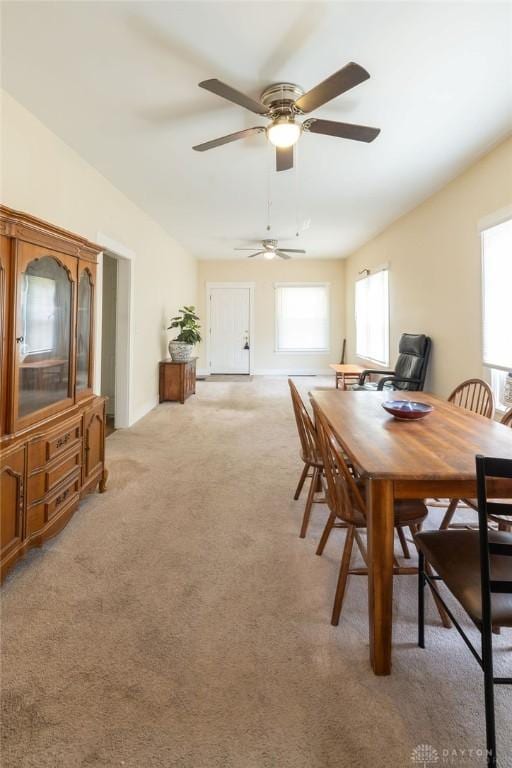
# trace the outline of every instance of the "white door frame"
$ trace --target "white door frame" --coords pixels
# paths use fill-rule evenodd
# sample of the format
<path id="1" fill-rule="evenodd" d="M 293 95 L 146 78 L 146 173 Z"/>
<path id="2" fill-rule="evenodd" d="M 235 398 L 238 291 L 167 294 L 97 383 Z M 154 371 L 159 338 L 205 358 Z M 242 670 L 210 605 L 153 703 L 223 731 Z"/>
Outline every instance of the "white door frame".
<path id="1" fill-rule="evenodd" d="M 206 367 L 209 375 L 211 372 L 210 347 L 211 323 L 210 309 L 211 305 L 210 300 L 211 290 L 217 288 L 233 289 L 242 288 L 249 289 L 249 375 L 253 375 L 254 369 L 255 330 L 254 319 L 254 296 L 255 282 L 206 282 Z"/>
<path id="2" fill-rule="evenodd" d="M 135 253 L 125 246 L 99 231 L 96 240 L 108 255 L 117 259 L 116 331 L 115 386 L 115 427 L 125 428 L 134 423 L 132 407 L 132 360 L 135 332 L 133 308 L 134 304 L 134 283 L 133 276 Z M 102 315 L 103 252 L 98 256 L 98 265 L 96 285 L 96 322 L 95 342 L 96 346 L 95 363 L 94 390 L 97 394 L 101 393 Z"/>

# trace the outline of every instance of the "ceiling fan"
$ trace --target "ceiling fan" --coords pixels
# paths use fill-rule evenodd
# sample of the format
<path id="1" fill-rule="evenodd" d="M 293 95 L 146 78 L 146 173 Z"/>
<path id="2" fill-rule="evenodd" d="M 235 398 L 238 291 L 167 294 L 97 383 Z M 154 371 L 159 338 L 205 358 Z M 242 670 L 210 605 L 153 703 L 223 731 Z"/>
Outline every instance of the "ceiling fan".
<path id="1" fill-rule="evenodd" d="M 294 253 L 304 254 L 307 252 L 301 249 L 279 248 L 278 245 L 278 241 L 273 239 L 265 239 L 260 242 L 263 250 L 259 250 L 250 254 L 247 258 L 252 258 L 257 256 L 263 254 L 264 258 L 269 260 L 273 259 L 276 255 L 284 259 L 289 259 L 292 257 L 287 254 Z M 255 248 L 235 248 L 234 251 L 253 251 Z"/>
<path id="2" fill-rule="evenodd" d="M 289 83 L 278 83 L 265 88 L 258 101 L 242 93 L 217 79 L 211 79 L 200 82 L 198 86 L 262 116 L 269 118 L 271 122 L 266 126 L 258 126 L 246 129 L 194 146 L 195 151 L 205 151 L 256 134 L 265 132 L 269 140 L 276 148 L 276 171 L 283 171 L 293 168 L 293 147 L 303 132 L 320 134 L 366 142 L 372 142 L 378 135 L 381 129 L 347 123 L 315 118 L 308 118 L 301 123 L 296 121 L 296 117 L 309 113 L 369 78 L 369 74 L 362 66 L 351 62 L 306 93 L 299 86 Z"/>

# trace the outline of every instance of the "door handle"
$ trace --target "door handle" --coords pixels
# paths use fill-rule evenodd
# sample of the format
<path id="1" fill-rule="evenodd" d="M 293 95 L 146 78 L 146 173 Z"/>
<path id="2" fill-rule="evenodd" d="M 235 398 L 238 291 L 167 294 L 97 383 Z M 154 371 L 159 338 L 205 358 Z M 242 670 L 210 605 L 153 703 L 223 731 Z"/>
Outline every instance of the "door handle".
<path id="1" fill-rule="evenodd" d="M 20 337 L 16 337 L 16 343 L 18 343 L 19 344 L 24 342 L 24 336 L 18 336 Z"/>

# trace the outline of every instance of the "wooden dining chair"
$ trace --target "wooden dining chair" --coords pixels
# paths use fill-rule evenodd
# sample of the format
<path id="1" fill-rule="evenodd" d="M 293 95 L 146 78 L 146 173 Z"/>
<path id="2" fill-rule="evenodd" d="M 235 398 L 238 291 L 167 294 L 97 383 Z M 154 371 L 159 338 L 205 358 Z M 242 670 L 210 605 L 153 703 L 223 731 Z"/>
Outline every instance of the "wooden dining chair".
<path id="1" fill-rule="evenodd" d="M 468 379 L 456 387 L 449 396 L 448 401 L 460 407 L 490 419 L 494 417 L 494 398 L 493 393 L 489 385 L 484 381 L 480 379 Z M 446 529 L 450 527 L 460 499 L 451 499 L 449 503 L 439 529 Z"/>
<path id="2" fill-rule="evenodd" d="M 311 477 L 311 481 L 301 526 L 300 537 L 305 539 L 313 503 L 326 503 L 324 498 L 320 501 L 315 499 L 315 494 L 322 491 L 323 460 L 318 445 L 316 429 L 297 389 L 292 380 L 288 379 L 295 418 L 301 446 L 300 455 L 304 465 L 294 496 L 295 501 L 299 499 L 302 489 L 307 478 Z"/>
<path id="3" fill-rule="evenodd" d="M 512 531 L 512 516 L 500 515 L 499 517 L 495 517 L 490 513 L 489 519 L 496 523 L 499 530 L 506 531 Z M 499 422 L 503 425 L 512 428 L 512 408 L 508 409 Z M 478 512 L 478 503 L 476 498 L 465 498 L 461 500 L 466 506 Z M 507 501 L 502 499 L 502 503 L 510 503 Z M 496 503 L 500 503 L 500 500 L 495 500 Z"/>
<path id="4" fill-rule="evenodd" d="M 477 378 L 466 380 L 457 386 L 452 392 L 448 398 L 448 402 L 452 403 L 460 407 L 488 418 L 492 418 L 494 414 L 494 397 L 490 386 L 484 381 Z"/>
<path id="5" fill-rule="evenodd" d="M 334 434 L 324 416 L 313 401 L 319 446 L 322 454 L 325 478 L 327 487 L 326 496 L 330 514 L 317 549 L 317 554 L 321 555 L 333 528 L 342 527 L 346 528 L 346 535 L 342 555 L 331 619 L 331 625 L 338 625 L 349 575 L 367 575 L 368 558 L 365 545 L 360 534 L 367 526 L 367 511 L 364 485 L 349 467 L 344 459 L 343 452 Z M 427 515 L 427 509 L 422 500 L 400 500 L 395 503 L 395 531 L 409 528 L 414 535 L 420 530 L 423 522 Z M 351 557 L 355 540 L 366 567 L 362 568 L 351 568 Z M 395 557 L 393 570 L 393 574 L 414 574 L 418 572 L 416 567 L 401 566 Z"/>
<path id="6" fill-rule="evenodd" d="M 505 412 L 500 421 L 500 423 L 504 425 L 512 428 L 512 407 Z"/>

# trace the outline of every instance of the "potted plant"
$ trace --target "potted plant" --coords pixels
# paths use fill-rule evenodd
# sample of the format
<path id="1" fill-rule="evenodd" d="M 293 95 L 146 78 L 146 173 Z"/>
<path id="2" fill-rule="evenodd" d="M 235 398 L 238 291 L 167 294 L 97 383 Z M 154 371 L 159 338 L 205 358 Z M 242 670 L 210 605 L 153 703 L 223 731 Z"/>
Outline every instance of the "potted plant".
<path id="1" fill-rule="evenodd" d="M 173 361 L 178 362 L 185 362 L 190 359 L 195 344 L 201 341 L 199 318 L 196 314 L 194 306 L 185 306 L 179 310 L 179 315 L 175 317 L 171 318 L 171 323 L 168 329 L 178 328 L 181 330 L 175 339 L 169 342 L 169 352 Z"/>

